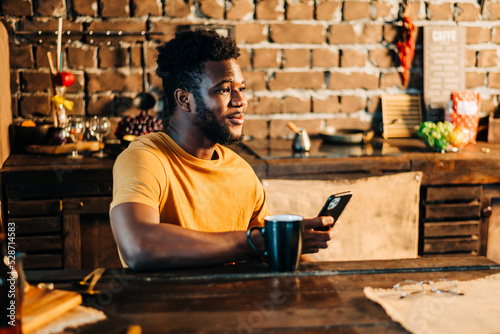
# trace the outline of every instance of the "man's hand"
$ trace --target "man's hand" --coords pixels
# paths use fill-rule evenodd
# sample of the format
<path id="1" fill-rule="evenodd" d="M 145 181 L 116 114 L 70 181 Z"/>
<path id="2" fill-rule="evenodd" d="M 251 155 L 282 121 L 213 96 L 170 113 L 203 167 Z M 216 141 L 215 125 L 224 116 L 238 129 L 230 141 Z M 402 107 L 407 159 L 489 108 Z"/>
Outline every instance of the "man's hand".
<path id="1" fill-rule="evenodd" d="M 333 217 L 329 216 L 325 216 L 321 217 L 317 217 L 310 219 L 304 219 L 303 222 L 304 227 L 303 244 L 303 248 L 302 253 L 317 253 L 321 249 L 327 248 L 330 242 L 334 237 L 334 233 L 332 228 L 330 228 L 326 231 L 317 231 L 313 229 L 316 228 L 326 226 L 331 226 L 334 222 Z"/>

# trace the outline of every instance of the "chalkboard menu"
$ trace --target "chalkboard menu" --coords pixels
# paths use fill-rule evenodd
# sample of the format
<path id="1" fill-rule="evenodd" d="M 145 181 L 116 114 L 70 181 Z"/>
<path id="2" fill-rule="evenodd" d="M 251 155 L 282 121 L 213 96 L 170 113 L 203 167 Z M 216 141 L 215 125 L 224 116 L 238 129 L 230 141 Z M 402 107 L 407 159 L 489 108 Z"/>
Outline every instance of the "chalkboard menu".
<path id="1" fill-rule="evenodd" d="M 465 27 L 447 26 L 424 26 L 424 104 L 426 113 L 425 120 L 434 121 L 442 121 L 444 118 L 444 109 L 450 98 L 451 92 L 465 89 Z"/>

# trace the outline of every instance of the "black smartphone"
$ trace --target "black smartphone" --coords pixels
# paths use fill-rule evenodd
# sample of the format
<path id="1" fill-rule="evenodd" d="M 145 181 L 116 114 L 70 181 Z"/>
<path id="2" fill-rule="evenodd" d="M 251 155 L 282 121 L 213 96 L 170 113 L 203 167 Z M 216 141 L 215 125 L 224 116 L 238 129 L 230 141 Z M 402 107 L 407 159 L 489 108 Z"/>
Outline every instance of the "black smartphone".
<path id="1" fill-rule="evenodd" d="M 350 200 L 352 196 L 352 192 L 350 191 L 334 194 L 329 197 L 318 215 L 319 216 L 332 216 L 334 219 L 334 225 L 338 219 Z M 326 231 L 330 228 L 327 226 L 323 226 L 325 227 L 321 227 L 314 229 L 321 231 Z"/>

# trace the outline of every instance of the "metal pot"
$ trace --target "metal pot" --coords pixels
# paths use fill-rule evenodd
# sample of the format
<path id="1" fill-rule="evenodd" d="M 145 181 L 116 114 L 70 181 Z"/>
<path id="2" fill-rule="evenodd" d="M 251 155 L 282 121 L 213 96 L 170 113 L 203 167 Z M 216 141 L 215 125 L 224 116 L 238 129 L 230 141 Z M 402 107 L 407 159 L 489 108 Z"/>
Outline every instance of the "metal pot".
<path id="1" fill-rule="evenodd" d="M 144 42 L 141 47 L 142 48 L 141 57 L 141 66 L 143 71 L 143 75 L 142 92 L 135 97 L 133 101 L 133 106 L 141 110 L 148 110 L 152 108 L 156 105 L 156 99 L 154 95 L 149 92 L 149 86 L 147 80 L 146 73 L 146 69 L 147 51 Z"/>

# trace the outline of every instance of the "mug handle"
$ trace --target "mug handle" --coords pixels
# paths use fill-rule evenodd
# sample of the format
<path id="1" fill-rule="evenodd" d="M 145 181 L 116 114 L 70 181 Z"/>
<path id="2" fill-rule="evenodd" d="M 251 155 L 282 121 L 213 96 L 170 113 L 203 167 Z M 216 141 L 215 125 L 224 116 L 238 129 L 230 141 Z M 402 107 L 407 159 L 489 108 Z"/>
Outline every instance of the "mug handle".
<path id="1" fill-rule="evenodd" d="M 257 229 L 263 236 L 263 227 L 254 226 L 249 229 L 247 233 L 247 239 L 251 247 L 255 250 L 260 254 L 266 256 L 266 252 L 257 248 L 253 243 L 251 240 L 250 236 L 252 231 Z"/>

